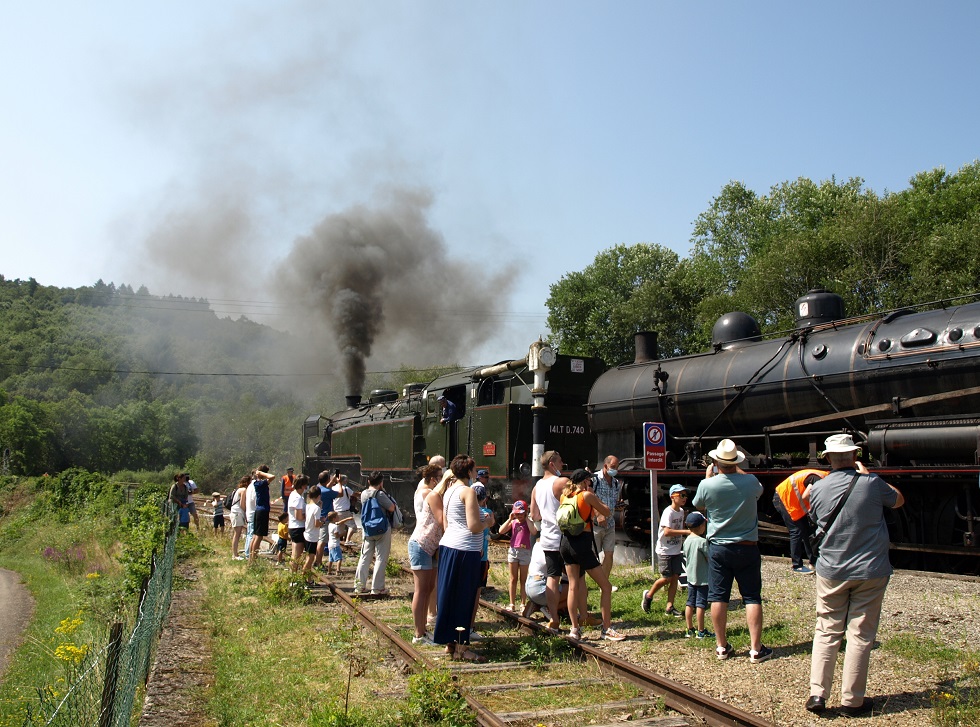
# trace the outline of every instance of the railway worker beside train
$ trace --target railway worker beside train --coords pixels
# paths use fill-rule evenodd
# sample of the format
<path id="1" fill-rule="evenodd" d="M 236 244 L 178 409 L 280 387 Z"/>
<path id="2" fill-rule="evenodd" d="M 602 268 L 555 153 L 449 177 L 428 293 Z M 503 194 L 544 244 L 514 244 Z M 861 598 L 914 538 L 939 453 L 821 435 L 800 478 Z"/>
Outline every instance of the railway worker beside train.
<path id="1" fill-rule="evenodd" d="M 280 479 L 281 491 L 281 503 L 285 509 L 288 505 L 290 494 L 292 493 L 294 484 L 296 479 L 293 467 L 288 467 L 286 474 Z"/>
<path id="2" fill-rule="evenodd" d="M 615 455 L 610 455 L 605 458 L 602 469 L 592 477 L 592 488 L 597 497 L 609 508 L 611 514 L 608 518 L 597 513 L 593 525 L 593 532 L 597 550 L 602 556 L 601 566 L 607 577 L 611 574 L 614 559 L 615 541 L 615 519 L 614 514 L 621 498 L 622 482 L 617 479 L 619 460 Z M 617 586 L 612 586 L 613 593 L 618 590 Z"/>
<path id="3" fill-rule="evenodd" d="M 889 539 L 883 508 L 897 509 L 904 505 L 904 497 L 897 489 L 870 472 L 857 458 L 858 448 L 849 434 L 836 434 L 826 439 L 824 453 L 833 471 L 811 487 L 810 501 L 818 532 L 825 532 L 816 563 L 816 621 L 811 658 L 810 697 L 804 707 L 815 714 L 824 711 L 831 688 L 838 652 L 846 633 L 847 644 L 842 674 L 841 711 L 848 717 L 872 712 L 874 702 L 866 693 L 870 653 L 876 638 L 883 598 L 892 570 L 889 560 Z M 830 523 L 831 516 L 842 500 L 844 505 Z"/>
<path id="4" fill-rule="evenodd" d="M 368 485 L 362 495 L 362 524 L 364 528 L 361 551 L 355 574 L 355 594 L 365 592 L 368 572 L 373 557 L 374 564 L 371 587 L 371 595 L 387 595 L 388 591 L 385 587 L 386 568 L 390 552 L 392 533 L 390 523 L 382 523 L 383 531 L 369 533 L 369 524 L 375 505 L 368 502 L 374 500 L 388 520 L 397 506 L 383 490 L 384 478 L 382 473 L 375 471 L 369 476 Z"/>
<path id="5" fill-rule="evenodd" d="M 560 624 L 557 614 L 561 579 L 564 573 L 564 563 L 560 551 L 562 534 L 557 525 L 556 517 L 561 495 L 569 479 L 560 475 L 564 464 L 558 451 L 548 450 L 542 456 L 541 461 L 545 474 L 533 488 L 531 499 L 531 519 L 536 523 L 540 521 L 539 537 L 545 556 L 547 581 L 546 586 L 547 608 L 552 617 L 547 627 L 558 630 Z"/>
<path id="6" fill-rule="evenodd" d="M 761 597 L 761 556 L 758 546 L 758 526 L 757 503 L 763 492 L 763 487 L 755 476 L 738 472 L 738 467 L 746 458 L 731 439 L 724 439 L 708 454 L 720 473 L 700 481 L 692 505 L 706 514 L 708 519 L 707 539 L 709 544 L 709 587 L 708 600 L 711 606 L 711 617 L 716 639 L 716 655 L 719 660 L 728 659 L 733 650 L 727 640 L 728 607 L 733 583 L 737 581 L 745 608 L 751 644 L 749 655 L 751 663 L 760 663 L 772 657 L 772 649 L 762 644 L 763 611 Z"/>
<path id="7" fill-rule="evenodd" d="M 812 534 L 812 526 L 808 517 L 809 505 L 809 493 L 811 485 L 826 475 L 825 471 L 813 469 L 805 469 L 791 475 L 777 485 L 773 498 L 773 505 L 782 517 L 789 533 L 790 550 L 793 572 L 809 574 L 814 571 L 803 562 L 805 557 L 813 565 L 815 561 L 810 550 L 809 538 Z"/>

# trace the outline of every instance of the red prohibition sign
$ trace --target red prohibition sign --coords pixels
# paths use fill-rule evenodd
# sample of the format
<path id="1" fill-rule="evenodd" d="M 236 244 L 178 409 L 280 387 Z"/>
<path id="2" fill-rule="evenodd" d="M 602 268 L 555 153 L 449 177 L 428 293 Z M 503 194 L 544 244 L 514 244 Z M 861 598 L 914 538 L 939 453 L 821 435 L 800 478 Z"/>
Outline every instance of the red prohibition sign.
<path id="1" fill-rule="evenodd" d="M 647 439 L 650 445 L 655 446 L 660 446 L 663 441 L 663 431 L 660 426 L 648 424 L 647 427 Z"/>

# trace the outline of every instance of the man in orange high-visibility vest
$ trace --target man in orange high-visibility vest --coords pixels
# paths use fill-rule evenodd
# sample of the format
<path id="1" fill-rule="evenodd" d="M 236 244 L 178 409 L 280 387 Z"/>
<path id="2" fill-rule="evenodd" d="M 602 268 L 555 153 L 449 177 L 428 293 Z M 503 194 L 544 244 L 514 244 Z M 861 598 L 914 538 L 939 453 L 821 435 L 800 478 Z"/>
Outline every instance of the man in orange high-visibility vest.
<path id="1" fill-rule="evenodd" d="M 295 468 L 289 467 L 286 474 L 281 479 L 281 496 L 283 507 L 283 511 L 285 512 L 290 494 L 293 492 L 295 480 L 294 469 Z"/>
<path id="2" fill-rule="evenodd" d="M 812 574 L 815 560 L 810 549 L 809 538 L 812 533 L 812 525 L 807 515 L 809 508 L 809 486 L 826 475 L 825 471 L 813 469 L 804 469 L 788 477 L 777 486 L 773 499 L 773 504 L 784 520 L 789 533 L 790 547 L 793 572 Z M 808 566 L 804 561 L 804 557 L 810 562 Z"/>

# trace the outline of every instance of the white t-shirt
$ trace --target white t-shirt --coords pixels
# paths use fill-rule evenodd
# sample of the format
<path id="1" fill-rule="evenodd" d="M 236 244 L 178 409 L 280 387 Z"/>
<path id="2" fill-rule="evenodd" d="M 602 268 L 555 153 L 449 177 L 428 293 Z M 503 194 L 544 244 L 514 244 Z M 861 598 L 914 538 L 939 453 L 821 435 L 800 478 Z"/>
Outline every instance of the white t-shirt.
<path id="1" fill-rule="evenodd" d="M 329 523 L 328 528 L 328 548 L 332 548 L 339 547 L 340 543 L 339 538 L 339 525 L 336 523 Z"/>
<path id="2" fill-rule="evenodd" d="M 253 517 L 256 507 L 256 496 L 254 484 L 254 481 L 249 483 L 246 489 L 245 504 L 245 509 L 246 517 Z"/>
<path id="3" fill-rule="evenodd" d="M 305 524 L 304 537 L 307 542 L 318 542 L 320 535 L 320 528 L 319 524 L 320 512 L 320 507 L 308 507 L 306 513 L 306 520 Z"/>
<path id="4" fill-rule="evenodd" d="M 557 525 L 556 518 L 559 502 L 553 492 L 556 475 L 550 474 L 537 482 L 532 492 L 532 496 L 541 515 L 540 541 L 545 551 L 558 551 L 560 547 L 561 533 Z"/>
<path id="5" fill-rule="evenodd" d="M 334 511 L 341 512 L 350 511 L 351 507 L 350 495 L 352 491 L 347 486 L 343 485 L 334 485 L 333 490 L 338 493 L 337 497 L 334 499 L 333 506 Z M 339 486 L 340 490 L 336 489 Z"/>
<path id="6" fill-rule="evenodd" d="M 288 504 L 287 508 L 288 512 L 288 520 L 287 527 L 291 529 L 305 527 L 306 523 L 306 510 L 304 496 L 294 490 L 289 496 Z"/>
<path id="7" fill-rule="evenodd" d="M 661 516 L 656 549 L 657 554 L 666 556 L 673 555 L 680 555 L 682 552 L 684 535 L 674 535 L 668 536 L 664 535 L 664 528 L 676 530 L 684 530 L 685 513 L 683 509 L 675 510 L 671 507 L 667 507 Z"/>

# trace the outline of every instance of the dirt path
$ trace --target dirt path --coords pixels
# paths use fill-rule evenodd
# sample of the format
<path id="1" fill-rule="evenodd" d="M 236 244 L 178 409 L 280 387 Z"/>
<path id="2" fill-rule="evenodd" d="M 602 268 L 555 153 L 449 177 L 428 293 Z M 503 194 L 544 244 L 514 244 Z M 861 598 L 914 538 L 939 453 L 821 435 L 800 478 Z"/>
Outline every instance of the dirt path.
<path id="1" fill-rule="evenodd" d="M 211 638 L 202 613 L 203 589 L 198 583 L 199 574 L 193 566 L 185 563 L 178 566 L 178 573 L 187 583 L 187 587 L 173 592 L 170 612 L 162 634 L 148 682 L 146 695 L 140 720 L 140 727 L 168 727 L 179 724 L 183 727 L 212 727 L 217 723 L 206 716 L 206 700 L 214 681 L 211 659 Z"/>
<path id="2" fill-rule="evenodd" d="M 12 653 L 21 642 L 24 630 L 30 621 L 34 611 L 35 603 L 27 588 L 22 583 L 18 573 L 0 568 L 0 682 L 2 680 Z"/>

